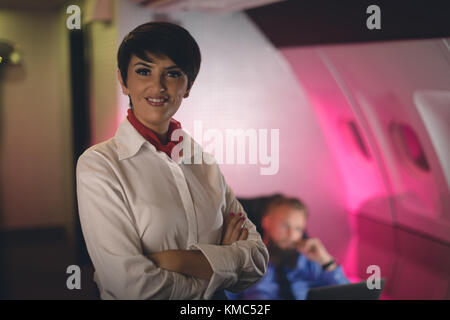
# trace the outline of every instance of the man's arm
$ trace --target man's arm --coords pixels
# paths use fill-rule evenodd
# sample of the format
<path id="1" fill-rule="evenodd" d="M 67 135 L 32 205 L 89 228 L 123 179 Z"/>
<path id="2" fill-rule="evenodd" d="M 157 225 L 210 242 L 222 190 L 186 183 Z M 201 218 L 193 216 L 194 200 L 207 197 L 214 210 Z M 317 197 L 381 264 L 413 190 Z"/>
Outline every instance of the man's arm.
<path id="1" fill-rule="evenodd" d="M 349 282 L 344 273 L 341 267 L 337 265 L 336 261 L 334 259 L 328 252 L 320 240 L 316 238 L 309 238 L 301 241 L 298 247 L 298 251 L 304 255 L 308 259 L 317 263 L 318 265 L 315 272 L 317 281 L 319 285 L 325 285 L 344 284 Z M 329 263 L 333 261 L 333 263 Z"/>
<path id="2" fill-rule="evenodd" d="M 333 257 L 330 255 L 322 243 L 319 238 L 307 238 L 309 239 L 302 240 L 299 244 L 297 250 L 302 254 L 310 260 L 315 262 L 322 266 L 327 265 L 326 271 L 330 271 L 334 270 L 337 266 L 336 262 L 329 264 L 332 261 L 334 261 Z"/>

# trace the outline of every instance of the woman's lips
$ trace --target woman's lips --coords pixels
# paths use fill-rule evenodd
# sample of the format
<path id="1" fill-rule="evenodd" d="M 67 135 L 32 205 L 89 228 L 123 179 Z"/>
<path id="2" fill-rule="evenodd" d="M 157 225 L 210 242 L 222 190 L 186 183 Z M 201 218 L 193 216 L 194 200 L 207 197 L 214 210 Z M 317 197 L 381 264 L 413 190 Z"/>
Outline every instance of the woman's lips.
<path id="1" fill-rule="evenodd" d="M 152 106 L 163 106 L 167 104 L 168 98 L 145 98 L 146 102 Z"/>

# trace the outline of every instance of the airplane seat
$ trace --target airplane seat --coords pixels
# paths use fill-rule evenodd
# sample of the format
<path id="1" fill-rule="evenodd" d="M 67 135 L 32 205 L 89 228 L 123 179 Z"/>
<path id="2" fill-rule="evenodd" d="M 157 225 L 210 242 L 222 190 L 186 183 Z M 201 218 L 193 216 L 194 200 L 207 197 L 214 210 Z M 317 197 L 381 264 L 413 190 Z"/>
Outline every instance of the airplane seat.
<path id="1" fill-rule="evenodd" d="M 271 195 L 267 195 L 251 198 L 243 198 L 237 197 L 237 199 L 241 204 L 246 212 L 248 217 L 256 227 L 257 230 L 260 234 L 263 238 L 263 230 L 261 221 L 263 212 L 269 200 L 273 197 L 280 194 L 273 194 Z"/>

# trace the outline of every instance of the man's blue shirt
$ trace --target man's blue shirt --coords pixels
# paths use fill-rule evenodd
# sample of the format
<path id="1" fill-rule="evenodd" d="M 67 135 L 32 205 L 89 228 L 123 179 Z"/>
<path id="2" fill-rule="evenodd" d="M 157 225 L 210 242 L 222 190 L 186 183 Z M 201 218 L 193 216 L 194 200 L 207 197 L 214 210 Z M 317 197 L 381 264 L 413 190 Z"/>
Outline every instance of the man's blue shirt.
<path id="1" fill-rule="evenodd" d="M 313 287 L 350 283 L 340 266 L 331 271 L 323 271 L 319 264 L 308 259 L 299 253 L 296 268 L 290 269 L 285 267 L 286 276 L 289 281 L 293 295 L 298 300 L 305 300 L 309 289 Z M 256 284 L 241 293 L 237 294 L 225 291 L 227 298 L 233 300 L 264 300 L 268 299 L 273 300 L 280 300 L 279 285 L 276 279 L 275 266 L 269 262 L 266 273 L 263 278 L 259 280 Z"/>

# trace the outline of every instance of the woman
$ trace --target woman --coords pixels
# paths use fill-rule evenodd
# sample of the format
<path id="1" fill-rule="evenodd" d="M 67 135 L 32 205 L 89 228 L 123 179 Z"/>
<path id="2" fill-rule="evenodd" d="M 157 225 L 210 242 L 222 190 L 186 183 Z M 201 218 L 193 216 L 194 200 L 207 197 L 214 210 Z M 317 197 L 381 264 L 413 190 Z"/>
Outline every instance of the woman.
<path id="1" fill-rule="evenodd" d="M 264 276 L 268 261 L 268 253 L 253 223 L 247 219 L 242 207 L 225 181 L 216 162 L 211 162 L 211 155 L 204 152 L 187 133 L 181 130 L 181 124 L 172 117 L 180 106 L 183 98 L 187 98 L 199 70 L 201 58 L 197 43 L 184 28 L 167 22 L 151 22 L 137 27 L 125 37 L 118 51 L 118 76 L 123 92 L 131 98 L 127 118 L 121 123 L 114 137 L 85 151 L 77 162 L 77 193 L 82 230 L 95 270 L 94 279 L 98 286 L 102 299 L 211 299 L 215 293 L 224 289 L 234 292 L 240 292 Z M 205 161 L 192 161 L 199 158 Z"/>

